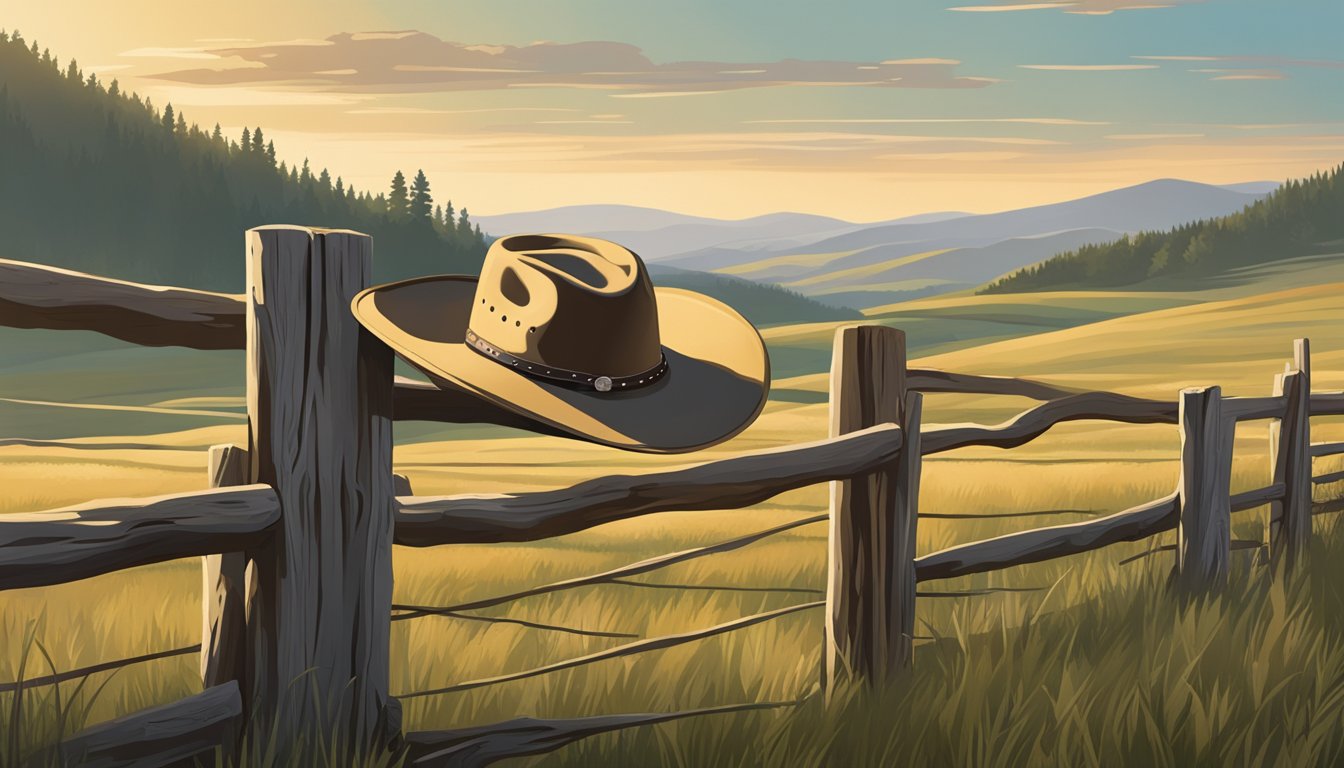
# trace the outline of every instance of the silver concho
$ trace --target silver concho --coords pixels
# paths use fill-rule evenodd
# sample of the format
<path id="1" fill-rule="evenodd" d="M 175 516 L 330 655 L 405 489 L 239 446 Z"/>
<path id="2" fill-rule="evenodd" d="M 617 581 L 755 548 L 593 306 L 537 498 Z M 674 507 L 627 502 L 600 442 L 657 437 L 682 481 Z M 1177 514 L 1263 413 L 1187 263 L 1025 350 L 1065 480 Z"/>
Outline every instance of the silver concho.
<path id="1" fill-rule="evenodd" d="M 612 380 L 606 376 L 599 376 L 594 380 L 593 385 L 595 390 L 601 392 L 609 392 L 612 388 Z"/>

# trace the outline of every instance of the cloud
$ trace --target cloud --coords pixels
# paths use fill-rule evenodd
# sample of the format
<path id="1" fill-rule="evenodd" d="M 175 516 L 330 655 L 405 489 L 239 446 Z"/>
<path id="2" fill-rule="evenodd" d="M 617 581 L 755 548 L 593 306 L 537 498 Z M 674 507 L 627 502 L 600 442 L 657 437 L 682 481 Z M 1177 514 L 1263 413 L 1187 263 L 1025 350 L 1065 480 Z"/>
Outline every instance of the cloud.
<path id="1" fill-rule="evenodd" d="M 977 123 L 1002 123 L 1059 126 L 1096 126 L 1111 125 L 1109 121 L 1092 121 L 1063 118 L 797 118 L 795 119 L 764 119 L 743 121 L 747 124 L 950 124 Z"/>
<path id="2" fill-rule="evenodd" d="M 1232 65 L 1225 67 L 1196 68 L 1188 70 L 1194 73 L 1214 75 L 1209 81 L 1258 81 L 1289 79 L 1283 68 L 1344 69 L 1344 61 L 1311 59 L 1301 59 L 1273 56 L 1250 56 L 1246 55 L 1232 56 L 1210 55 L 1165 55 L 1161 56 L 1133 56 L 1134 59 L 1151 61 L 1185 63 L 1214 63 Z"/>
<path id="3" fill-rule="evenodd" d="M 1088 15 L 1108 15 L 1116 11 L 1167 8 L 1201 2 L 1205 0 L 1165 0 L 1158 2 L 1147 0 L 1075 0 L 1071 2 L 1004 3 L 952 7 L 947 10 L 961 12 L 1008 12 L 1042 10 L 1060 10 L 1066 13 Z"/>
<path id="4" fill-rule="evenodd" d="M 1300 59 L 1272 56 L 1255 56 L 1241 55 L 1237 56 L 1217 55 L 1169 55 L 1165 56 L 1146 55 L 1130 57 L 1139 60 L 1178 62 L 1212 62 L 1258 66 L 1344 69 L 1344 60 Z"/>
<path id="5" fill-rule="evenodd" d="M 619 42 L 533 43 L 521 46 L 460 44 L 417 31 L 382 33 L 341 33 L 320 41 L 305 40 L 205 49 L 181 49 L 177 55 L 220 60 L 220 68 L 174 70 L 151 76 L 157 79 L 195 85 L 308 84 L 344 90 L 383 92 L 491 90 L 526 87 L 551 87 L 613 90 L 622 95 L 685 95 L 772 86 L 918 88 L 954 89 L 987 87 L 994 79 L 956 75 L 959 60 L 939 58 L 894 59 L 872 62 L 786 59 L 768 62 L 684 61 L 655 64 L 635 46 Z"/>
<path id="6" fill-rule="evenodd" d="M 1017 65 L 1021 68 L 1036 70 L 1061 71 L 1130 71 L 1159 69 L 1158 65 L 1146 64 L 1113 64 L 1091 65 L 1075 65 L 1034 64 L 1030 65 Z"/>

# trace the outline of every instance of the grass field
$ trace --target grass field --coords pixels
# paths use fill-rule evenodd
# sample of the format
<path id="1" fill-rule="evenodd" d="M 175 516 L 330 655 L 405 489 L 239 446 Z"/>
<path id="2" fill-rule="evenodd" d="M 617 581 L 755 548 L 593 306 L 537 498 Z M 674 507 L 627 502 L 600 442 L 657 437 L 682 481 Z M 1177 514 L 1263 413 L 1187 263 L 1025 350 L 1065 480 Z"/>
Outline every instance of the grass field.
<path id="1" fill-rule="evenodd" d="M 1318 517 L 1309 578 L 1272 581 L 1253 550 L 1236 552 L 1232 587 L 1217 601 L 1184 606 L 1165 595 L 1170 552 L 1120 564 L 1155 542 L 1120 545 L 1096 553 L 927 585 L 942 592 L 1003 586 L 1037 591 L 920 599 L 914 673 L 890 689 L 840 691 L 829 709 L 813 698 L 797 709 L 707 717 L 591 739 L 527 763 L 548 766 L 639 765 L 714 766 L 781 765 L 1332 765 L 1344 758 L 1344 531 L 1328 514 Z M 921 366 L 966 372 L 1033 376 L 1064 384 L 1172 398 L 1181 386 L 1220 383 L 1229 394 L 1265 394 L 1298 335 L 1313 337 L 1316 389 L 1344 387 L 1344 284 L 1334 283 L 1237 298 L 1130 295 L 1110 304 L 1088 296 L 1000 297 L 926 300 L 880 318 L 909 330 Z M 806 696 L 818 681 L 823 616 L 813 610 L 695 644 L 463 693 L 408 699 L 404 713 L 410 730 L 485 723 L 522 715 L 553 716 L 665 710 Z M 1013 452 L 976 447 L 931 458 L 925 465 L 921 510 L 957 514 L 1076 508 L 1079 515 L 991 520 L 923 520 L 917 538 L 920 553 L 987 536 L 1114 511 L 1168 493 L 1175 485 L 1178 449 L 1175 427 L 1075 423 Z M 438 605 L 502 593 L 756 530 L 825 510 L 826 488 L 813 486 L 743 511 L 673 513 L 619 523 L 541 543 L 396 550 L 396 601 Z M 812 599 L 824 585 L 825 525 L 813 525 L 754 545 L 641 577 L 655 583 L 772 588 L 769 592 L 594 586 L 508 604 L 482 613 L 654 638 Z M 27 636 L 35 637 L 58 670 L 199 641 L 199 563 L 183 560 L 72 584 L 0 593 L 0 681 L 16 679 Z M 420 494 L 519 491 L 563 486 L 595 475 L 644 470 L 825 436 L 826 404 L 778 400 L 741 437 L 695 457 L 640 456 L 567 441 L 442 427 L 400 430 L 395 462 Z M 205 486 L 203 445 L 244 439 L 242 423 L 224 416 L 171 431 L 112 432 L 82 442 L 151 442 L 154 450 L 0 446 L 0 515 L 97 498 L 183 491 Z M 392 690 L 402 693 L 544 664 L 625 642 L 430 616 L 393 624 Z M 39 743 L 60 727 L 52 713 L 71 711 L 65 731 L 199 690 L 194 657 L 176 657 L 32 693 L 15 719 L 13 695 L 0 695 L 0 742 Z M 924 422 L 999 421 L 1031 404 L 1016 398 L 932 395 Z M 107 403 L 237 414 L 236 395 L 198 392 L 198 401 L 167 385 L 139 394 L 115 378 L 124 395 Z M 1264 423 L 1238 430 L 1233 490 L 1262 486 L 1268 477 Z M 929 345 L 920 336 L 937 327 L 974 315 L 995 333 Z M 771 329 L 771 343 L 829 344 L 832 326 Z M 39 391 L 44 368 L 35 363 L 29 390 L 2 393 L 14 399 L 62 401 L 76 389 Z M 1233 538 L 1263 539 L 1265 509 L 1237 513 Z M 816 369 L 775 384 L 784 391 L 825 391 Z M 87 411 L 100 419 L 177 419 L 146 411 Z M 1026 337 L 1001 318 L 1034 314 L 1047 320 Z M 1344 425 L 1317 419 L 1314 440 L 1344 439 Z M 48 662 L 33 644 L 25 674 L 46 674 Z M 96 371 L 79 384 L 104 393 Z"/>

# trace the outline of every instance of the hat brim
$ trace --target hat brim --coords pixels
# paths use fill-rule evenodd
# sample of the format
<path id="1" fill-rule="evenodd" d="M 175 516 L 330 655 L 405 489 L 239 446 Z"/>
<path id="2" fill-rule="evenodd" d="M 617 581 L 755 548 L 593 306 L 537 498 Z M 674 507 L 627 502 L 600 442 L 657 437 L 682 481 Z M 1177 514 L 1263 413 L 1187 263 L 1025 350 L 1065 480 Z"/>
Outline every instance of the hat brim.
<path id="1" fill-rule="evenodd" d="M 767 400 L 770 379 L 768 355 L 758 331 L 733 309 L 711 298 L 682 289 L 656 288 L 660 337 L 669 370 L 659 381 L 627 392 L 581 391 L 527 376 L 468 347 L 464 339 L 477 282 L 475 277 L 447 275 L 418 278 L 367 289 L 354 297 L 351 307 L 358 320 L 406 361 L 424 372 L 437 385 L 461 388 L 489 402 L 540 421 L 583 439 L 628 450 L 657 453 L 679 453 L 707 447 L 736 435 L 754 421 Z"/>

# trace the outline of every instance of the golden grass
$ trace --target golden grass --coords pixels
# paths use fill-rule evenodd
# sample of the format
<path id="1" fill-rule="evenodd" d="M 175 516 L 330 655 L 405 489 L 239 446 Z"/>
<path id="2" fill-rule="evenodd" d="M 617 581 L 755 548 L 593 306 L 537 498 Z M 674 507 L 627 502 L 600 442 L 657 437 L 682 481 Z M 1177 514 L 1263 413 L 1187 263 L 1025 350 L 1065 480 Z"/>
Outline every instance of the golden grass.
<path id="1" fill-rule="evenodd" d="M 874 692 L 842 690 L 830 711 L 814 703 L 793 713 L 719 716 L 597 738 L 533 761 L 543 765 L 883 765 L 903 763 L 985 765 L 1221 764 L 1244 749 L 1255 765 L 1325 764 L 1341 756 L 1344 592 L 1339 534 L 1330 518 L 1320 518 L 1316 580 L 1271 587 L 1249 553 L 1236 553 L 1235 586 L 1224 601 L 1185 607 L 1163 597 L 1169 552 L 1123 566 L 1119 560 L 1171 539 L 1118 545 L 1096 553 L 942 582 L 929 588 L 1038 587 L 1041 591 L 919 600 L 917 633 L 923 636 L 910 683 Z M 1296 335 L 1314 335 L 1317 388 L 1344 383 L 1340 285 L 1123 318 L 918 361 L 958 371 L 1028 375 L 1169 398 L 1184 383 L 1219 383 L 1237 394 L 1264 394 Z M 822 616 L 813 610 L 703 642 L 471 691 L 406 700 L 406 726 L 415 730 L 484 723 L 520 715 L 553 716 L 660 710 L 793 698 L 811 692 L 818 677 Z M 1179 450 L 1174 427 L 1068 423 L 1020 450 L 973 448 L 933 457 L 925 465 L 920 508 L 927 513 L 958 514 L 1064 509 L 1110 512 L 1171 492 Z M 666 514 L 612 524 L 545 542 L 395 550 L 396 602 L 442 604 L 499 594 L 745 533 L 825 510 L 826 488 L 812 486 L 746 510 Z M 199 564 L 186 561 L 147 567 L 73 584 L 0 593 L 0 680 L 16 679 L 26 635 L 33 633 L 61 670 L 199 641 Z M 398 446 L 394 461 L 420 494 L 518 491 L 558 487 L 600 474 L 643 471 L 825 436 L 827 405 L 772 403 L 758 422 L 733 442 L 693 457 L 645 456 L 548 438 L 523 437 L 430 442 Z M 243 428 L 234 425 L 159 436 L 165 451 L 0 447 L 0 514 L 45 508 L 101 497 L 175 492 L 205 486 L 204 444 L 240 440 Z M 435 617 L 393 623 L 392 689 L 399 694 L 541 665 L 625 642 Z M 693 629 L 816 598 L 807 592 L 684 591 L 603 584 L 509 603 L 482 613 L 650 637 Z M 825 525 L 811 525 L 749 547 L 639 577 L 648 582 L 811 590 L 824 588 Z M 31 741 L 51 735 L 52 694 L 81 703 L 68 729 L 197 691 L 195 657 L 178 657 L 97 676 L 78 693 L 74 682 L 31 695 L 20 725 Z M 991 520 L 922 520 L 919 553 L 1085 515 Z M 930 395 L 926 422 L 997 421 L 1031 404 L 1022 399 Z M 1264 425 L 1239 429 L 1233 489 L 1255 488 L 1268 480 Z M 1237 514 L 1233 537 L 1263 539 L 1265 509 Z M 1319 422 L 1315 439 L 1344 439 L 1344 426 Z M 25 675 L 45 674 L 46 663 L 32 653 Z M 0 719 L 7 723 L 14 697 L 0 694 Z M 1318 473 L 1342 466 L 1331 460 L 1318 463 Z"/>

